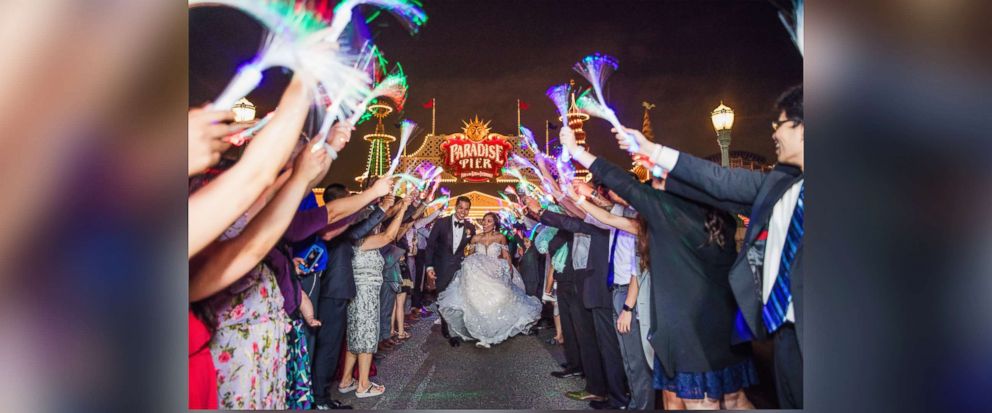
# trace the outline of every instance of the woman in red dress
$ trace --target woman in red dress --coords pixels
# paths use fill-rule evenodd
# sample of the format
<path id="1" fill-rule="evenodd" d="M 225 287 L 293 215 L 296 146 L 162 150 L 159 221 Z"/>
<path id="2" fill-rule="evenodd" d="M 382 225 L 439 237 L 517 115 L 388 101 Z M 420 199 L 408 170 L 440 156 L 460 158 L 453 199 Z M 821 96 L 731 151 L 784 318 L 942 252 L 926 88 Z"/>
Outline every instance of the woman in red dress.
<path id="1" fill-rule="evenodd" d="M 189 310 L 189 361 L 188 365 L 189 381 L 189 409 L 218 409 L 217 375 L 208 345 L 211 335 L 206 325 Z"/>

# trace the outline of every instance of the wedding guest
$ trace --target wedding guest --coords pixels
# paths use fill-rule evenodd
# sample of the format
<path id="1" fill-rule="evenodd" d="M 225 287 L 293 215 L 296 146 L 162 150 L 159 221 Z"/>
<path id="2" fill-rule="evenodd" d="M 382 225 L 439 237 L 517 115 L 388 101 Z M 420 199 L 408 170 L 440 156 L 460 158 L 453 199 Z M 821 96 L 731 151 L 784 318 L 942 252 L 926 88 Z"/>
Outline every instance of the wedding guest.
<path id="1" fill-rule="evenodd" d="M 355 255 L 352 262 L 355 280 L 356 292 L 355 298 L 348 306 L 348 326 L 347 339 L 348 347 L 342 376 L 338 389 L 341 393 L 355 391 L 356 396 L 360 398 L 379 396 L 385 392 L 385 387 L 370 381 L 369 377 L 372 355 L 376 350 L 379 336 L 379 292 L 383 279 L 384 259 L 378 250 L 395 239 L 405 212 L 413 199 L 408 197 L 403 200 L 400 212 L 394 217 L 385 231 L 367 237 L 358 242 L 355 248 Z M 357 362 L 359 377 L 356 381 L 352 376 Z"/>
<path id="2" fill-rule="evenodd" d="M 382 180 L 367 190 L 351 196 L 343 184 L 332 184 L 325 188 L 323 195 L 325 203 L 331 203 L 343 199 L 356 199 L 364 205 L 379 197 L 379 204 L 371 208 L 367 217 L 359 218 L 355 217 L 355 222 L 340 236 L 332 238 L 321 236 L 327 242 L 329 269 L 320 280 L 320 294 L 318 318 L 322 324 L 317 333 L 313 366 L 314 399 L 318 409 L 347 409 L 351 407 L 330 398 L 330 389 L 335 374 L 338 370 L 342 346 L 347 324 L 347 313 L 348 303 L 355 297 L 356 291 L 352 262 L 354 255 L 353 244 L 368 235 L 385 218 L 385 211 L 392 207 L 393 197 L 387 195 L 391 190 L 388 180 Z"/>
<path id="3" fill-rule="evenodd" d="M 532 214 L 539 215 L 541 223 L 573 233 L 573 257 L 580 256 L 572 263 L 583 284 L 576 290 L 580 294 L 577 306 L 582 306 L 582 312 L 589 314 L 587 328 L 591 336 L 589 340 L 580 343 L 580 351 L 586 354 L 582 361 L 589 387 L 594 391 L 587 390 L 567 393 L 570 398 L 590 402 L 590 406 L 597 409 L 625 409 L 629 401 L 626 390 L 623 363 L 615 331 L 612 298 L 609 288 L 613 281 L 608 280 L 610 257 L 610 230 L 598 222 L 592 223 L 582 219 L 544 210 L 536 199 L 530 198 L 527 205 Z M 587 237 L 584 243 L 578 235 Z"/>
<path id="4" fill-rule="evenodd" d="M 780 408 L 802 408 L 802 353 L 804 269 L 803 265 L 804 165 L 803 86 L 799 85 L 786 90 L 775 103 L 777 118 L 772 124 L 777 160 L 776 168 L 767 173 L 736 168 L 723 168 L 687 154 L 649 142 L 638 134 L 632 134 L 642 146 L 638 152 L 669 172 L 669 176 L 675 178 L 666 183 L 664 190 L 732 211 L 742 211 L 751 218 L 739 255 L 730 272 L 730 280 L 743 322 L 737 323 L 737 337 L 741 340 L 756 340 L 771 339 L 773 346 L 775 379 Z M 761 296 L 755 293 L 755 280 Z"/>
<path id="5" fill-rule="evenodd" d="M 384 260 L 382 281 L 379 294 L 379 341 L 376 354 L 380 356 L 382 352 L 390 349 L 399 344 L 400 340 L 394 336 L 391 328 L 395 311 L 395 305 L 397 297 L 402 290 L 402 280 L 400 262 L 404 255 L 404 250 L 398 247 L 394 240 L 378 249 Z"/>
<path id="6" fill-rule="evenodd" d="M 720 409 L 742 409 L 753 408 L 742 390 L 756 383 L 757 375 L 747 347 L 730 345 L 729 337 L 734 321 L 736 308 L 727 275 L 736 254 L 733 243 L 735 228 L 732 216 L 709 207 L 644 185 L 626 171 L 590 153 L 575 143 L 574 132 L 563 127 L 560 138 L 575 160 L 585 166 L 605 185 L 625 200 L 646 218 L 647 227 L 644 231 L 649 238 L 652 281 L 652 344 L 658 357 L 654 371 L 656 386 L 675 394 L 689 409 Z"/>
<path id="7" fill-rule="evenodd" d="M 218 373 L 219 407 L 229 409 L 282 409 L 286 407 L 286 331 L 290 327 L 285 305 L 286 298 L 294 302 L 300 300 L 301 291 L 280 289 L 279 282 L 271 262 L 257 263 L 248 275 L 241 277 L 224 291 L 211 297 L 208 305 L 217 324 L 216 331 L 210 347 Z M 306 150 L 297 158 L 293 174 L 276 196 L 234 241 L 260 238 L 256 235 L 264 226 L 278 232 L 286 228 L 303 194 L 311 183 L 324 175 L 330 163 L 326 151 L 311 152 Z M 212 266 L 227 261 L 210 255 L 208 250 L 203 263 L 191 261 L 191 273 L 196 274 L 191 281 L 190 297 L 195 300 L 205 295 L 201 286 L 215 283 L 197 284 L 197 280 L 223 274 L 223 268 L 217 272 Z M 227 266 L 238 267 L 237 262 Z"/>
<path id="8" fill-rule="evenodd" d="M 428 217 L 419 218 L 426 209 L 427 203 L 423 201 L 427 193 L 421 193 L 414 199 L 414 204 L 419 206 L 412 216 L 414 220 L 407 222 L 401 227 L 400 236 L 396 243 L 404 251 L 404 255 L 401 259 L 400 264 L 402 280 L 401 290 L 397 297 L 393 312 L 391 330 L 393 336 L 399 340 L 408 340 L 411 336 L 406 330 L 407 323 L 414 323 L 419 320 L 419 309 L 416 302 L 411 301 L 410 317 L 406 312 L 406 298 L 414 296 L 416 273 L 416 256 L 418 252 L 418 239 L 417 235 L 418 225 L 424 226 L 440 214 L 440 208 Z M 416 299 L 420 299 L 418 291 Z"/>
<path id="9" fill-rule="evenodd" d="M 534 246 L 532 240 L 524 236 L 522 240 L 524 251 L 520 259 L 518 268 L 524 283 L 526 292 L 529 295 L 540 298 L 543 290 L 544 270 L 542 256 Z"/>
<path id="10" fill-rule="evenodd" d="M 628 408 L 634 410 L 654 409 L 655 402 L 651 363 L 644 353 L 638 316 L 643 311 L 637 308 L 639 291 L 638 276 L 640 269 L 638 254 L 638 240 L 641 232 L 638 220 L 625 217 L 625 215 L 636 215 L 625 200 L 612 191 L 607 192 L 614 205 L 609 212 L 591 202 L 585 202 L 584 198 L 577 198 L 577 204 L 597 220 L 614 228 L 610 236 L 610 276 L 614 315 L 616 319 L 616 330 L 631 396 Z M 572 193 L 593 196 L 598 196 L 597 192 L 587 183 L 574 180 Z"/>

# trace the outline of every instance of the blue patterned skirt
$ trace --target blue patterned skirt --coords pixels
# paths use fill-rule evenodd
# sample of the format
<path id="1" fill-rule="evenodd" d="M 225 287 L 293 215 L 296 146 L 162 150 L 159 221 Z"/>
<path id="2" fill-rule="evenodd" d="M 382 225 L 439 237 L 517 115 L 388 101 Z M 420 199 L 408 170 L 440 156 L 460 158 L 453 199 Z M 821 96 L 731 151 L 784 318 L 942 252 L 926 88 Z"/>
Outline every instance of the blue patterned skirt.
<path id="1" fill-rule="evenodd" d="M 715 400 L 722 399 L 723 395 L 736 392 L 744 388 L 750 387 L 759 383 L 756 370 L 751 359 L 716 371 L 696 373 L 677 372 L 674 378 L 667 377 L 659 360 L 656 356 L 654 372 L 654 388 L 676 393 L 679 398 L 688 399 L 703 399 L 704 397 Z"/>
<path id="2" fill-rule="evenodd" d="M 310 372 L 308 368 L 310 357 L 307 347 L 307 343 L 303 320 L 296 319 L 291 322 L 292 327 L 288 334 L 287 343 L 288 351 L 286 363 L 286 370 L 288 378 L 287 385 L 287 408 L 291 410 L 311 410 L 314 401 L 312 389 Z"/>

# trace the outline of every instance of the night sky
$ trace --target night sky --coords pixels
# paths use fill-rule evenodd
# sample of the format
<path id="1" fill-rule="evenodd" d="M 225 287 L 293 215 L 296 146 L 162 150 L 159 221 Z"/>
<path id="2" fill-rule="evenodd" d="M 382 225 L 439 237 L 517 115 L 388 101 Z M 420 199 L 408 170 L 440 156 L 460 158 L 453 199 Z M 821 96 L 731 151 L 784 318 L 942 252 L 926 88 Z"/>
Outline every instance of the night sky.
<path id="1" fill-rule="evenodd" d="M 545 120 L 556 120 L 555 108 L 543 92 L 550 86 L 573 78 L 579 86 L 589 86 L 571 67 L 584 56 L 597 51 L 617 57 L 620 69 L 607 82 L 606 97 L 627 127 L 641 128 L 644 100 L 657 105 L 650 113 L 656 141 L 702 157 L 719 152 L 709 114 L 722 101 L 736 112 L 731 150 L 751 151 L 774 161 L 770 124 L 774 99 L 789 86 L 803 82 L 802 60 L 770 3 L 763 1 L 522 1 L 423 0 L 429 19 L 419 34 L 411 37 L 392 17 L 384 14 L 371 24 L 374 39 L 390 62 L 401 62 L 410 83 L 409 98 L 403 116 L 420 124 L 423 132 L 411 142 L 411 152 L 430 129 L 431 111 L 421 104 L 437 98 L 437 134 L 461 132 L 462 121 L 477 115 L 490 121 L 494 132 L 510 135 L 515 132 L 517 98 L 530 105 L 522 114 L 522 122 L 543 142 Z M 219 8 L 200 8 L 190 11 L 190 105 L 200 105 L 218 96 L 240 63 L 251 60 L 262 37 L 261 25 L 237 11 Z M 359 126 L 352 141 L 332 167 L 324 183 L 339 181 L 353 186 L 353 177 L 363 173 L 369 145 L 359 138 L 373 129 L 373 121 Z M 585 126 L 592 152 L 627 166 L 630 159 L 617 147 L 606 122 L 593 118 Z M 257 105 L 259 116 L 273 109 L 290 76 L 277 69 L 268 71 L 261 87 L 247 97 Z M 387 119 L 387 131 L 399 132 L 395 125 L 401 118 L 395 114 Z"/>

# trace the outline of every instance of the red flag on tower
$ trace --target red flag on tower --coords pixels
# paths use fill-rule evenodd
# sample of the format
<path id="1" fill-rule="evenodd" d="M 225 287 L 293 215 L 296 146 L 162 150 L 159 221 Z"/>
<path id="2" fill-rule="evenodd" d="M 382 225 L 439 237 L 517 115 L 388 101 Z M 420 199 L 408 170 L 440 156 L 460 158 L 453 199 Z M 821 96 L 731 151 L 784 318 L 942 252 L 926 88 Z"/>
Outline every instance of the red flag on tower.
<path id="1" fill-rule="evenodd" d="M 525 102 L 521 100 L 519 100 L 518 103 L 519 109 L 523 110 L 527 110 L 529 107 L 529 105 Z"/>
<path id="2" fill-rule="evenodd" d="M 422 105 L 425 109 L 429 109 L 434 107 L 434 99 L 431 99 L 431 100 L 427 102 Z"/>

